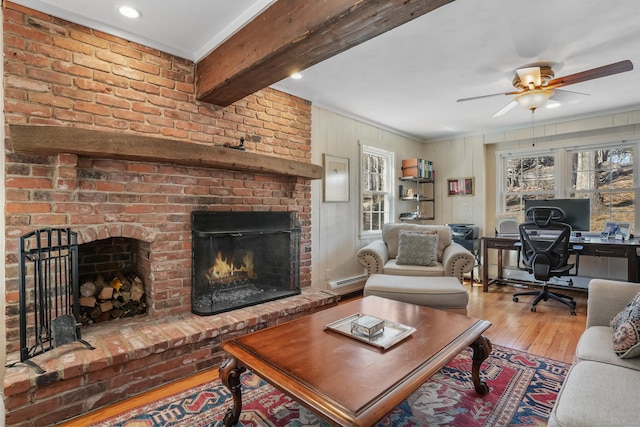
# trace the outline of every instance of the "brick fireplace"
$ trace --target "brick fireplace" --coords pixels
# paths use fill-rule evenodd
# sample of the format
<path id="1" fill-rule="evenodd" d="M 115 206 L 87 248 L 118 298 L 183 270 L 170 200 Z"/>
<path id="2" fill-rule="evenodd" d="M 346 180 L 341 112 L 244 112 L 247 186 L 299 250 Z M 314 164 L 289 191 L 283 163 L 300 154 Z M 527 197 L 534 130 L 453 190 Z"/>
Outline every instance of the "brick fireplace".
<path id="1" fill-rule="evenodd" d="M 195 101 L 194 63 L 3 1 L 5 73 L 6 161 L 5 176 L 6 198 L 6 313 L 5 320 L 8 361 L 19 348 L 17 251 L 19 236 L 36 229 L 69 227 L 78 234 L 79 245 L 109 239 L 130 239 L 144 274 L 148 313 L 135 323 L 129 320 L 103 331 L 89 325 L 86 334 L 105 345 L 96 352 L 74 354 L 75 362 L 46 355 L 47 374 L 36 379 L 26 367 L 7 368 L 5 382 L 7 425 L 45 425 L 109 403 L 220 362 L 222 355 L 218 345 L 221 339 L 313 311 L 333 302 L 330 297 L 303 291 L 297 303 L 272 302 L 243 314 L 225 315 L 206 320 L 194 320 L 191 314 L 191 212 L 196 211 L 243 212 L 247 211 L 294 212 L 300 224 L 300 287 L 309 288 L 311 276 L 311 179 L 289 167 L 311 163 L 311 108 L 309 102 L 266 88 L 224 109 Z M 17 139 L 17 128 L 35 129 L 47 125 L 51 131 Z M 244 137 L 247 153 L 221 147 L 238 143 Z M 138 329 L 148 338 L 137 340 L 121 335 Z M 179 326 L 173 323 L 156 332 L 158 323 L 177 318 Z M 69 150 L 48 152 L 62 140 Z M 126 385 L 117 383 L 116 378 L 131 378 Z M 271 164 L 277 160 L 285 163 L 281 170 Z M 31 416 L 56 413 L 35 421 Z M 115 135 L 125 135 L 123 146 Z"/>

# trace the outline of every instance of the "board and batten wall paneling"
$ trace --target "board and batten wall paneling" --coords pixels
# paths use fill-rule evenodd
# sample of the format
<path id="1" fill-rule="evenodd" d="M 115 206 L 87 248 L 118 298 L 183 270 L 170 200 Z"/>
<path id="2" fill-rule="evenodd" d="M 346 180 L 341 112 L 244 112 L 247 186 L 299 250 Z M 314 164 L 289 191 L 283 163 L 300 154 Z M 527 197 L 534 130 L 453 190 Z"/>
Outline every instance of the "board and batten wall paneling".
<path id="1" fill-rule="evenodd" d="M 350 181 L 349 202 L 328 203 L 323 201 L 323 188 L 321 180 L 312 182 L 312 286 L 323 289 L 327 287 L 328 281 L 341 279 L 358 275 L 364 272 L 356 257 L 357 250 L 369 243 L 371 239 L 362 239 L 360 235 L 360 143 L 395 152 L 394 176 L 393 185 L 395 194 L 401 173 L 401 160 L 414 157 L 425 157 L 426 146 L 421 142 L 313 105 L 312 110 L 312 164 L 322 164 L 323 153 L 349 159 L 350 173 Z M 394 195 L 394 222 L 397 222 L 399 213 L 409 208 Z"/>
<path id="2" fill-rule="evenodd" d="M 426 143 L 426 158 L 434 162 L 434 166 L 436 182 L 436 218 L 438 224 L 457 223 L 473 224 L 482 228 L 484 220 L 483 204 L 484 196 L 484 166 L 482 137 L 476 136 L 430 142 Z M 470 178 L 474 180 L 474 190 L 473 195 L 455 196 L 448 196 L 447 180 L 457 178 Z"/>

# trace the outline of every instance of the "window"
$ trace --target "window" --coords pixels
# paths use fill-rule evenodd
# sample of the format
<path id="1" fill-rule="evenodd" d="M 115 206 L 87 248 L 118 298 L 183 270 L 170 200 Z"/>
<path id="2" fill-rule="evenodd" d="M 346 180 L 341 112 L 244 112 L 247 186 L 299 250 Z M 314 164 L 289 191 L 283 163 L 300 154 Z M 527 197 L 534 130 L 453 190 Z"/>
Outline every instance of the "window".
<path id="1" fill-rule="evenodd" d="M 537 199 L 554 198 L 555 192 L 555 156 L 547 154 L 545 155 L 533 155 L 509 158 L 505 158 L 504 162 L 505 178 L 506 178 L 504 196 L 504 212 L 520 214 L 524 208 L 524 201 L 528 199 Z"/>
<path id="2" fill-rule="evenodd" d="M 639 190 L 636 177 L 635 152 L 638 148 L 638 143 L 615 146 L 611 145 L 580 148 L 547 150 L 543 153 L 500 154 L 502 178 L 498 180 L 500 203 L 499 209 L 501 213 L 518 215 L 519 219 L 523 220 L 524 201 L 528 199 L 581 198 L 590 200 L 590 230 L 601 231 L 607 221 L 628 222 L 634 225 L 634 231 L 638 227 L 635 201 Z"/>
<path id="3" fill-rule="evenodd" d="M 632 146 L 626 147 L 574 151 L 570 153 L 571 171 L 569 197 L 584 198 L 590 198 L 591 224 L 591 230 L 602 230 L 605 223 L 609 221 L 634 223 L 635 217 L 635 201 L 637 189 L 634 185 L 634 150 Z"/>
<path id="4" fill-rule="evenodd" d="M 361 230 L 363 234 L 379 234 L 384 223 L 389 222 L 392 214 L 391 209 L 391 188 L 392 190 L 391 180 L 393 172 L 393 153 L 388 151 L 364 145 L 361 145 L 361 157 L 362 185 L 361 189 L 362 199 L 362 215 Z"/>

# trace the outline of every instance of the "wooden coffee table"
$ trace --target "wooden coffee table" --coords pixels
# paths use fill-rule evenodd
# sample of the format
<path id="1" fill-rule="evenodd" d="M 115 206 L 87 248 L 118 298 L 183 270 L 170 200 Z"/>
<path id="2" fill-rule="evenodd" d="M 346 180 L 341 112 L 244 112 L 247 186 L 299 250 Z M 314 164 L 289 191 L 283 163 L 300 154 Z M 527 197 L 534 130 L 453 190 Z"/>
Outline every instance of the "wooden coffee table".
<path id="1" fill-rule="evenodd" d="M 396 406 L 465 348 L 469 346 L 473 348 L 472 378 L 476 392 L 483 395 L 489 392 L 488 386 L 480 378 L 480 367 L 491 351 L 491 342 L 481 335 L 492 324 L 488 321 L 373 296 L 368 296 L 276 326 L 223 342 L 222 347 L 232 356 L 220 367 L 220 379 L 233 393 L 234 405 L 227 413 L 224 420 L 224 426 L 236 426 L 242 407 L 240 376 L 247 368 L 335 425 L 346 426 L 371 426 Z M 362 313 L 416 328 L 416 332 L 386 350 L 325 328 L 328 324 L 357 313 Z"/>

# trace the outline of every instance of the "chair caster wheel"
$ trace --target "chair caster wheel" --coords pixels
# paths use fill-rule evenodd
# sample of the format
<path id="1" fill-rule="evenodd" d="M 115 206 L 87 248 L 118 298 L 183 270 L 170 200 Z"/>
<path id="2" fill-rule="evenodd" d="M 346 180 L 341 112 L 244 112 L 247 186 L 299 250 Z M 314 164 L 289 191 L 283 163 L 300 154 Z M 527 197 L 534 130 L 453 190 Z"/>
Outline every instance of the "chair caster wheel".
<path id="1" fill-rule="evenodd" d="M 534 306 L 535 307 L 531 307 L 530 311 L 532 312 L 536 312 L 536 307 Z"/>
<path id="2" fill-rule="evenodd" d="M 513 296 L 515 297 L 512 298 L 513 302 L 518 302 L 519 301 L 518 297 Z"/>
<path id="3" fill-rule="evenodd" d="M 576 316 L 577 314 L 576 310 L 574 309 L 571 310 L 571 315 L 572 315 Z"/>

